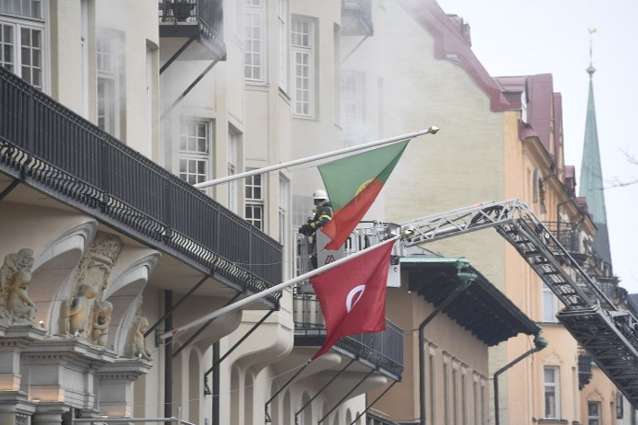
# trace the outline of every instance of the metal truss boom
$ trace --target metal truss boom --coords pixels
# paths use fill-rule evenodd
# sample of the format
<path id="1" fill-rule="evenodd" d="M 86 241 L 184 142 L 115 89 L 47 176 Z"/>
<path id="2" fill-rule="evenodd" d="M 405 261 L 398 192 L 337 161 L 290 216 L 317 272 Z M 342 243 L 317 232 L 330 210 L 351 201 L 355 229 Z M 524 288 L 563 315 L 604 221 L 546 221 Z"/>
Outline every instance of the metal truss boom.
<path id="1" fill-rule="evenodd" d="M 619 308 L 605 294 L 597 281 L 587 274 L 581 265 L 524 203 L 518 200 L 505 201 L 480 204 L 414 220 L 401 226 L 402 233 L 411 235 L 402 238 L 401 247 L 409 247 L 465 234 L 487 228 L 494 228 L 503 238 L 509 242 L 538 275 L 544 283 L 566 307 L 558 315 L 559 320 L 579 343 L 584 348 L 590 353 L 598 365 L 634 405 L 638 407 L 638 375 L 627 375 L 628 371 L 638 369 L 638 319 L 630 312 Z"/>

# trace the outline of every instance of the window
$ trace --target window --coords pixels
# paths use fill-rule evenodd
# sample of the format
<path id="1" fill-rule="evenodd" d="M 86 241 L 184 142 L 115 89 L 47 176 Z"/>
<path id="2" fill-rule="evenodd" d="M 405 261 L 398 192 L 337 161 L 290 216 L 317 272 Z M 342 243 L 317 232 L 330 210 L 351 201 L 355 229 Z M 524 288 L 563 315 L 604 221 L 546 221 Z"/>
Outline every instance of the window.
<path id="1" fill-rule="evenodd" d="M 246 177 L 245 182 L 245 217 L 247 221 L 259 229 L 264 231 L 264 202 L 262 180 L 262 175 L 253 175 L 255 176 Z"/>
<path id="2" fill-rule="evenodd" d="M 182 128 L 179 147 L 179 177 L 190 184 L 196 184 L 207 180 L 211 175 L 210 170 L 211 134 L 209 121 L 201 120 L 190 120 L 182 123 Z"/>
<path id="3" fill-rule="evenodd" d="M 291 36 L 293 73 L 294 88 L 293 92 L 294 104 L 293 112 L 297 115 L 307 117 L 314 117 L 315 113 L 314 95 L 315 89 L 315 23 L 312 19 L 293 15 Z"/>
<path id="4" fill-rule="evenodd" d="M 466 373 L 462 373 L 461 376 L 461 413 L 462 425 L 467 425 L 467 412 L 466 389 Z"/>
<path id="5" fill-rule="evenodd" d="M 241 141 L 241 134 L 237 131 L 230 127 L 229 126 L 228 139 L 229 144 L 228 147 L 228 152 L 227 171 L 228 175 L 233 175 L 240 172 L 239 167 L 240 158 L 239 153 Z M 239 180 L 227 182 L 228 186 L 228 208 L 232 211 L 238 213 Z"/>
<path id="6" fill-rule="evenodd" d="M 115 137 L 120 137 L 120 105 L 123 104 L 121 97 L 121 71 L 123 70 L 120 53 L 123 47 L 123 41 L 120 34 L 111 31 L 100 31 L 96 41 L 96 50 L 97 56 L 96 60 L 97 72 L 97 126 Z"/>
<path id="7" fill-rule="evenodd" d="M 42 0 L 0 0 L 0 12 L 12 15 L 29 18 L 40 19 L 42 18 Z"/>
<path id="8" fill-rule="evenodd" d="M 474 409 L 475 425 L 479 425 L 482 423 L 480 419 L 480 410 L 481 412 L 479 401 L 480 399 L 478 382 L 476 376 L 473 381 L 473 387 Z"/>
<path id="9" fill-rule="evenodd" d="M 0 13 L 6 13 L 17 17 L 0 17 L 0 66 L 18 75 L 28 83 L 39 89 L 43 89 L 43 68 L 44 22 L 42 18 L 42 6 L 40 1 L 0 0 Z M 30 19 L 28 20 L 20 19 L 23 17 Z"/>
<path id="10" fill-rule="evenodd" d="M 278 22 L 279 30 L 279 85 L 281 89 L 287 92 L 288 90 L 289 76 L 289 57 L 290 59 L 289 45 L 288 23 L 289 21 L 288 16 L 289 5 L 288 0 L 279 0 Z"/>
<path id="11" fill-rule="evenodd" d="M 544 418 L 559 419 L 560 414 L 559 409 L 559 371 L 558 367 L 546 366 L 544 369 Z"/>
<path id="12" fill-rule="evenodd" d="M 480 399 L 480 416 L 481 424 L 486 424 L 487 422 L 486 417 L 487 413 L 486 404 L 486 393 L 485 382 L 481 380 Z"/>
<path id="13" fill-rule="evenodd" d="M 435 420 L 435 399 L 436 401 L 435 392 L 436 385 L 435 382 L 435 364 L 434 353 L 430 352 L 429 355 L 429 370 L 430 374 L 429 379 L 429 399 L 430 407 L 429 405 L 430 417 L 430 423 L 434 424 Z"/>
<path id="14" fill-rule="evenodd" d="M 623 419 L 624 415 L 624 407 L 623 403 L 624 399 L 622 393 L 618 392 L 616 394 L 616 418 L 619 419 Z"/>
<path id="15" fill-rule="evenodd" d="M 453 420 L 453 424 L 458 425 L 458 397 L 457 376 L 458 374 L 456 369 L 453 367 L 452 374 L 452 400 Z"/>
<path id="16" fill-rule="evenodd" d="M 543 318 L 543 322 L 557 322 L 556 315 L 558 311 L 558 300 L 549 288 L 543 282 L 542 287 Z"/>
<path id="17" fill-rule="evenodd" d="M 444 359 L 443 370 L 443 389 L 444 395 L 443 393 L 444 403 L 444 424 L 450 424 L 449 417 L 449 408 L 450 410 L 449 401 L 450 397 L 449 396 L 448 369 L 448 365 Z"/>
<path id="18" fill-rule="evenodd" d="M 588 425 L 601 425 L 601 403 L 594 401 L 588 401 Z"/>
<path id="19" fill-rule="evenodd" d="M 343 72 L 341 82 L 341 90 L 342 104 L 341 108 L 342 114 L 342 123 L 347 137 L 351 139 L 354 138 L 362 139 L 366 137 L 365 130 L 365 72 L 348 70 Z"/>
<path id="20" fill-rule="evenodd" d="M 245 43 L 244 62 L 245 78 L 252 81 L 265 82 L 265 49 L 266 45 L 265 28 L 265 0 L 245 0 Z"/>
<path id="21" fill-rule="evenodd" d="M 290 184 L 288 179 L 284 175 L 280 174 L 279 179 L 279 202 L 278 217 L 279 237 L 279 241 L 283 246 L 283 251 L 284 265 L 283 263 L 284 276 L 288 276 L 291 272 L 290 268 L 291 260 L 290 244 L 289 237 L 291 227 L 289 218 L 290 204 Z"/>

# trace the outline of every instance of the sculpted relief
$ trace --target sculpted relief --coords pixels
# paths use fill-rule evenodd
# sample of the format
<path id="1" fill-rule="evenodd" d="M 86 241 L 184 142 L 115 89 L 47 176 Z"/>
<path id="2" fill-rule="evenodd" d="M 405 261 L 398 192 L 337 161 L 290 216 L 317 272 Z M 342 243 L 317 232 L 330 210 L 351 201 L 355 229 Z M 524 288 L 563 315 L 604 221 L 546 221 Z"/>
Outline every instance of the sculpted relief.
<path id="1" fill-rule="evenodd" d="M 35 325 L 36 310 L 36 306 L 30 298 L 27 290 L 32 278 L 32 270 L 34 262 L 34 255 L 32 249 L 22 249 L 17 253 L 13 253 L 5 256 L 3 264 L 0 270 L 0 320 L 7 324 L 24 324 Z"/>
<path id="2" fill-rule="evenodd" d="M 104 233 L 99 233 L 88 251 L 84 256 L 79 264 L 72 296 L 65 304 L 62 310 L 61 325 L 64 335 L 83 339 L 95 345 L 106 346 L 108 341 L 108 335 L 113 309 L 111 302 L 101 299 L 109 283 L 109 277 L 112 269 L 119 256 L 123 245 L 121 240 L 116 236 Z"/>
<path id="3" fill-rule="evenodd" d="M 152 359 L 146 345 L 145 333 L 149 328 L 149 321 L 143 316 L 142 316 L 140 311 L 138 310 L 131 333 L 130 340 L 130 353 L 131 357 L 138 358 L 150 361 Z"/>

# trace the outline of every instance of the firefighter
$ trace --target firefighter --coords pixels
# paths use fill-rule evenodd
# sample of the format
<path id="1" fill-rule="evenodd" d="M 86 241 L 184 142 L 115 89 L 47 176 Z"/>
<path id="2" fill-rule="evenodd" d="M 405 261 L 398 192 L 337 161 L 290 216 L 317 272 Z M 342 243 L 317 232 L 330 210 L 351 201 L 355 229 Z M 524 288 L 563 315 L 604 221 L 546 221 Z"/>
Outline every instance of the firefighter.
<path id="1" fill-rule="evenodd" d="M 326 191 L 320 189 L 313 192 L 313 198 L 315 207 L 313 217 L 309 219 L 306 223 L 299 228 L 299 233 L 308 236 L 313 236 L 317 230 L 323 226 L 331 220 L 333 215 L 333 209 L 328 199 Z"/>

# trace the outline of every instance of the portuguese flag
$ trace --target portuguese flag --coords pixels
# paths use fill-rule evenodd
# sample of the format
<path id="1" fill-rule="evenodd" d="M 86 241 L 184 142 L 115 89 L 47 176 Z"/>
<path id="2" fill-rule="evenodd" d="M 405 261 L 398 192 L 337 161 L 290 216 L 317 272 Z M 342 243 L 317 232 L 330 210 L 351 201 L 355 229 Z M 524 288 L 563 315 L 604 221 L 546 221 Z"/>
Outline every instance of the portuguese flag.
<path id="1" fill-rule="evenodd" d="M 336 160 L 322 165 L 318 167 L 335 213 L 331 221 L 324 225 L 321 229 L 331 240 L 324 249 L 338 250 L 358 224 L 373 203 L 394 168 L 410 140 L 398 143 L 364 152 L 356 155 Z"/>

